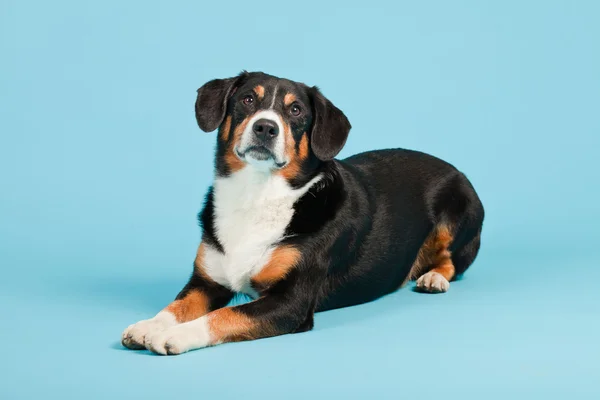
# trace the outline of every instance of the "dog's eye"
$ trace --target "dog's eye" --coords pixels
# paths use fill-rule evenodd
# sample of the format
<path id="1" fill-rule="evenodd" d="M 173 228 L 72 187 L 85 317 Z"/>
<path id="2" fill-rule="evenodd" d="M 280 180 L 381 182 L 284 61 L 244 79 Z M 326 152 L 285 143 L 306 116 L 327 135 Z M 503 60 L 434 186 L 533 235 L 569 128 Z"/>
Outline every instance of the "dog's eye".
<path id="1" fill-rule="evenodd" d="M 294 103 L 291 107 L 290 110 L 290 112 L 292 115 L 297 117 L 298 116 L 302 113 L 302 109 L 298 106 L 300 105 Z"/>
<path id="2" fill-rule="evenodd" d="M 243 98 L 243 103 L 246 105 L 251 105 L 253 103 L 254 99 L 252 95 L 248 95 Z"/>

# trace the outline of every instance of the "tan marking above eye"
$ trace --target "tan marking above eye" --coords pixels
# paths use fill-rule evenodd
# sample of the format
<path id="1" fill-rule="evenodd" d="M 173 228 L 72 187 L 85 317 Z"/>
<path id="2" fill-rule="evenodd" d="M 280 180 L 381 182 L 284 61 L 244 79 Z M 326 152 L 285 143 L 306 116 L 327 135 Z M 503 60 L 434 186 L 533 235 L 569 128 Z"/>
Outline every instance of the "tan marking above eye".
<path id="1" fill-rule="evenodd" d="M 258 86 L 254 87 L 254 91 L 259 99 L 262 99 L 264 96 L 265 92 L 265 88 L 261 85 L 256 85 Z"/>
<path id="2" fill-rule="evenodd" d="M 296 96 L 292 93 L 287 93 L 284 98 L 284 103 L 287 107 L 288 106 L 297 100 Z"/>

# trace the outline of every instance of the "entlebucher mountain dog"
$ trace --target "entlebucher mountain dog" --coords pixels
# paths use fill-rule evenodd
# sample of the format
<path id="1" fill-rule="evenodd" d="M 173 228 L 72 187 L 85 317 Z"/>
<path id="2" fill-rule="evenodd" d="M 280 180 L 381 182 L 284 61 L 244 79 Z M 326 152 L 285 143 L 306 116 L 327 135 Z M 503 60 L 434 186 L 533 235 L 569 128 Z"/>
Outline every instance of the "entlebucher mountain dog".
<path id="1" fill-rule="evenodd" d="M 160 354 L 176 354 L 221 343 L 256 339 L 311 330 L 315 312 L 366 303 L 394 291 L 410 280 L 416 280 L 416 290 L 432 293 L 447 292 L 451 281 L 465 272 L 478 253 L 484 213 L 482 205 L 473 187 L 464 175 L 447 162 L 417 151 L 394 149 L 364 152 L 342 160 L 334 159 L 346 142 L 351 126 L 344 113 L 325 98 L 318 88 L 265 74 L 244 72 L 233 78 L 212 80 L 198 90 L 195 111 L 199 127 L 207 133 L 218 129 L 214 183 L 209 189 L 199 219 L 202 229 L 202 239 L 197 251 L 191 278 L 173 302 L 151 319 L 141 321 L 127 328 L 122 335 L 122 344 L 131 349 L 147 349 Z M 238 306 L 227 306 L 236 292 L 248 294 L 254 300 Z"/>

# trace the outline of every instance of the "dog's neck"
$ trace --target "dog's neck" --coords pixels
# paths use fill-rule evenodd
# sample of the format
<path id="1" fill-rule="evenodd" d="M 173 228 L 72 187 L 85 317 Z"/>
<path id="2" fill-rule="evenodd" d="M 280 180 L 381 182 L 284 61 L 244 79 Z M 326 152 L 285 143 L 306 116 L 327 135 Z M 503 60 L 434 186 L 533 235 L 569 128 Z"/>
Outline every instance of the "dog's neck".
<path id="1" fill-rule="evenodd" d="M 322 175 L 318 174 L 301 187 L 297 188 L 293 188 L 285 178 L 278 174 L 271 171 L 255 167 L 251 165 L 247 166 L 225 177 L 215 176 L 214 185 L 215 205 L 219 208 L 223 206 L 227 208 L 231 207 L 236 209 L 251 208 L 267 203 L 275 201 L 290 201 L 293 203 L 301 197 L 316 183 L 322 179 Z"/>
<path id="2" fill-rule="evenodd" d="M 295 203 L 306 194 L 311 187 L 321 179 L 320 174 L 300 188 L 293 188 L 280 174 L 257 170 L 251 166 L 247 166 L 226 177 L 216 177 L 213 186 L 213 213 L 215 234 L 227 257 L 227 273 L 222 279 L 223 283 L 239 291 L 245 291 L 248 287 L 249 278 L 255 265 L 264 265 L 263 256 L 268 253 L 274 244 L 280 242 L 285 236 L 286 229 L 294 217 L 295 211 Z"/>

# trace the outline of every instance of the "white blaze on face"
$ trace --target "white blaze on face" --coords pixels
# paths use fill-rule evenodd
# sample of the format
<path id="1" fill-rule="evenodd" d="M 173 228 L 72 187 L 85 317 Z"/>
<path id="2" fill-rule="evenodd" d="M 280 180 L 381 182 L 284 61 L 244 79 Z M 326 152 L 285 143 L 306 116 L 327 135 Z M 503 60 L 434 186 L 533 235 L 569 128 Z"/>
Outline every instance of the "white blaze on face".
<path id="1" fill-rule="evenodd" d="M 274 161 L 279 165 L 289 162 L 286 156 L 285 149 L 285 142 L 286 138 L 283 121 L 280 114 L 274 111 L 273 107 L 277 98 L 278 87 L 275 87 L 272 100 L 269 109 L 259 111 L 250 119 L 243 132 L 239 143 L 237 146 L 237 154 L 244 154 L 249 147 L 259 144 L 256 140 L 253 130 L 254 123 L 262 118 L 273 122 L 278 126 L 279 134 L 274 138 L 270 149 L 273 153 L 275 160 L 258 160 L 253 158 L 249 155 L 245 157 L 245 161 L 254 166 L 260 169 L 271 169 L 274 165 Z"/>
<path id="2" fill-rule="evenodd" d="M 244 154 L 248 148 L 259 143 L 255 139 L 255 134 L 253 131 L 253 126 L 256 121 L 260 119 L 267 119 L 277 124 L 279 133 L 274 139 L 271 149 L 275 157 L 275 161 L 279 164 L 286 163 L 290 160 L 286 160 L 285 147 L 285 134 L 283 123 L 279 114 L 272 110 L 264 110 L 258 112 L 251 118 L 242 134 L 240 141 L 237 147 L 237 152 L 240 154 Z M 257 160 L 248 155 L 245 161 L 258 167 L 265 167 L 269 168 L 273 166 L 273 160 Z"/>

